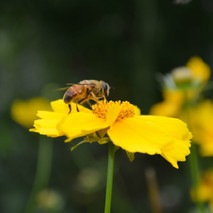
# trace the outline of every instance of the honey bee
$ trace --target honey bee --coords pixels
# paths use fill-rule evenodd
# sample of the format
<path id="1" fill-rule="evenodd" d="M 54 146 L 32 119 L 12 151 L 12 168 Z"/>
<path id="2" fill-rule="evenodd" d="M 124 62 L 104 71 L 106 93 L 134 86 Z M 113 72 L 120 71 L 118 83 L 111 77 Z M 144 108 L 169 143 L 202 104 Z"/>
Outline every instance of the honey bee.
<path id="1" fill-rule="evenodd" d="M 76 108 L 79 113 L 78 104 L 81 104 L 87 101 L 91 107 L 91 105 L 89 101 L 92 100 L 96 102 L 98 102 L 101 98 L 106 99 L 106 98 L 109 94 L 110 87 L 109 84 L 101 80 L 102 81 L 94 80 L 83 80 L 78 83 L 71 84 L 73 83 L 67 84 L 69 85 L 73 85 L 68 88 L 63 97 L 63 101 L 67 104 L 68 104 L 69 110 L 69 114 L 71 111 L 71 107 L 70 103 L 71 101 L 76 103 Z"/>

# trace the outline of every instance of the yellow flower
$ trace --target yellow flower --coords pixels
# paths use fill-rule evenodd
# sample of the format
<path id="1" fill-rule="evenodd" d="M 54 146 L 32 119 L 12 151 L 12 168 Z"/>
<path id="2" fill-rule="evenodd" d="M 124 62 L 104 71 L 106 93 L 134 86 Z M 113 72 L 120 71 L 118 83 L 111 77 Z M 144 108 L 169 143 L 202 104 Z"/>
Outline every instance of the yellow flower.
<path id="1" fill-rule="evenodd" d="M 163 101 L 152 106 L 151 111 L 150 109 L 150 114 L 155 115 L 167 116 L 174 117 L 178 117 L 178 115 L 182 106 L 184 99 L 184 95 L 182 91 L 178 90 L 167 90 L 167 89 L 163 91 L 163 93 L 164 101 Z"/>
<path id="2" fill-rule="evenodd" d="M 174 117 L 181 117 L 184 101 L 185 103 L 186 93 L 188 101 L 192 101 L 198 97 L 205 83 L 209 80 L 210 74 L 210 68 L 201 58 L 197 57 L 191 57 L 187 63 L 186 67 L 177 68 L 173 70 L 171 75 L 165 76 L 164 80 L 164 84 L 163 95 L 164 100 L 161 102 L 153 105 L 150 111 L 150 114 L 157 115 L 169 116 Z M 182 81 L 182 86 L 181 84 Z"/>
<path id="3" fill-rule="evenodd" d="M 200 151 L 202 156 L 213 156 L 213 102 L 209 100 L 206 100 L 199 103 L 198 106 L 190 109 L 190 118 L 192 130 L 194 134 L 194 141 L 198 143 L 200 147 Z"/>
<path id="4" fill-rule="evenodd" d="M 53 110 L 52 112 L 44 111 L 39 111 L 38 115 L 41 119 L 35 121 L 34 126 L 36 128 L 29 130 L 53 137 L 65 135 L 68 136 L 66 142 L 78 137 L 87 136 L 101 130 L 106 132 L 113 144 L 125 150 L 130 153 L 146 153 L 151 155 L 160 154 L 176 168 L 178 168 L 177 161 L 186 161 L 185 157 L 190 153 L 189 146 L 190 148 L 190 140 L 192 136 L 187 128 L 186 124 L 178 119 L 160 116 L 138 115 L 138 109 L 128 102 L 112 101 L 109 102 L 101 101 L 92 106 L 92 111 L 83 107 L 79 108 L 80 112 L 76 112 L 75 108 L 75 104 L 71 103 L 73 111 L 68 115 L 68 107 L 62 100 L 58 100 L 51 103 Z"/>
<path id="5" fill-rule="evenodd" d="M 34 121 L 36 118 L 36 112 L 39 110 L 49 110 L 50 108 L 50 106 L 48 100 L 45 99 L 40 97 L 36 97 L 29 100 L 15 100 L 12 105 L 11 108 L 11 117 L 18 123 L 27 128 L 31 127 L 32 126 Z"/>
<path id="6" fill-rule="evenodd" d="M 192 70 L 193 78 L 194 80 L 199 81 L 203 83 L 207 82 L 209 80 L 210 76 L 210 69 L 209 65 L 204 62 L 200 57 L 194 57 L 190 58 L 186 65 L 186 66 Z"/>
<path id="7" fill-rule="evenodd" d="M 213 212 L 213 170 L 211 169 L 204 173 L 204 174 L 198 185 L 197 189 L 197 193 L 198 197 L 197 199 L 202 202 L 209 202 L 210 204 L 211 212 Z M 195 201 L 196 201 L 195 198 L 194 189 L 192 189 L 191 194 L 192 200 Z"/>

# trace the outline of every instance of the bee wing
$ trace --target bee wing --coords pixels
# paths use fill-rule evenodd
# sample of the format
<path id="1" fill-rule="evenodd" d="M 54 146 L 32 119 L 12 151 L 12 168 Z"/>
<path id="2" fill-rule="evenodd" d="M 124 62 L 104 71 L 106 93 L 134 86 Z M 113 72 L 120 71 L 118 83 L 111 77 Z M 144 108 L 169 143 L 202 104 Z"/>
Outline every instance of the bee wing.
<path id="1" fill-rule="evenodd" d="M 86 83 L 66 83 L 66 85 L 89 85 L 95 87 L 95 85 L 94 84 Z"/>
<path id="2" fill-rule="evenodd" d="M 70 87 L 65 87 L 56 89 L 57 91 L 61 91 L 66 90 Z"/>
<path id="3" fill-rule="evenodd" d="M 79 83 L 66 83 L 66 85 L 79 85 Z"/>

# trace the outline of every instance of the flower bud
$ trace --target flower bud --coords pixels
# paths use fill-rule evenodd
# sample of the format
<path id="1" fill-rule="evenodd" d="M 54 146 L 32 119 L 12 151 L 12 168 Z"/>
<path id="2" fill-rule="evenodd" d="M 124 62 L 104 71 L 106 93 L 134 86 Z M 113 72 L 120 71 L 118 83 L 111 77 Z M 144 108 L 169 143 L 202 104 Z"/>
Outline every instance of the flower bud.
<path id="1" fill-rule="evenodd" d="M 191 83 L 193 77 L 192 70 L 188 68 L 183 66 L 184 67 L 178 67 L 172 70 L 171 74 L 172 74 L 173 79 L 177 86 L 185 86 Z"/>

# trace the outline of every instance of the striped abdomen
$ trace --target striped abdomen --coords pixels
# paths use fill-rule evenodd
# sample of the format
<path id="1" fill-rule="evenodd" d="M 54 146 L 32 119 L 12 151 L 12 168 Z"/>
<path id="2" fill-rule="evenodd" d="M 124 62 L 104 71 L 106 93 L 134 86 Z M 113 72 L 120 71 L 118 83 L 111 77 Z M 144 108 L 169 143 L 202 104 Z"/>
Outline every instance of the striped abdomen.
<path id="1" fill-rule="evenodd" d="M 71 101 L 78 101 L 78 100 L 83 98 L 85 91 L 86 87 L 85 89 L 83 85 L 75 85 L 71 87 L 66 91 L 66 93 L 64 95 L 63 99 L 65 103 L 69 103 Z"/>

